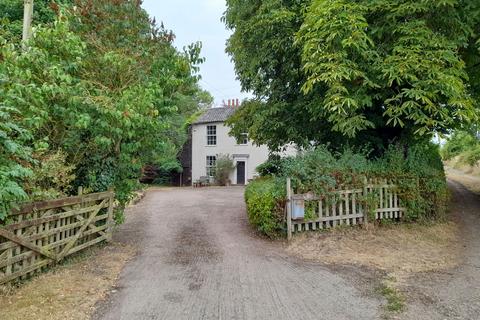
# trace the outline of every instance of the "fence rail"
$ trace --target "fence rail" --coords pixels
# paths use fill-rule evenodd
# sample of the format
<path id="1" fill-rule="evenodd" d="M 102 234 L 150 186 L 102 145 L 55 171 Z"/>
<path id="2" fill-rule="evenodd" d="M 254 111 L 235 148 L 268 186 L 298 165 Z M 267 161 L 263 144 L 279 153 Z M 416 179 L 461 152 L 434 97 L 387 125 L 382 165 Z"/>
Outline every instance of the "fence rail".
<path id="1" fill-rule="evenodd" d="M 396 185 L 385 181 L 366 181 L 362 189 L 342 190 L 338 190 L 326 196 L 321 196 L 310 194 L 295 194 L 291 186 L 291 180 L 287 179 L 287 231 L 289 241 L 294 233 L 313 230 L 332 228 L 342 225 L 354 225 L 366 223 L 368 219 L 368 212 L 373 212 L 376 220 L 402 218 L 407 209 L 401 205 L 401 201 L 396 190 Z M 366 198 L 370 195 L 375 195 L 373 208 L 366 208 Z"/>
<path id="2" fill-rule="evenodd" d="M 0 285 L 18 279 L 22 279 L 41 271 L 47 267 L 60 261 L 69 255 L 103 241 L 111 240 L 113 221 L 113 210 L 114 192 L 104 192 L 28 204 L 13 212 L 9 217 L 11 221 L 5 226 L 0 226 Z"/>

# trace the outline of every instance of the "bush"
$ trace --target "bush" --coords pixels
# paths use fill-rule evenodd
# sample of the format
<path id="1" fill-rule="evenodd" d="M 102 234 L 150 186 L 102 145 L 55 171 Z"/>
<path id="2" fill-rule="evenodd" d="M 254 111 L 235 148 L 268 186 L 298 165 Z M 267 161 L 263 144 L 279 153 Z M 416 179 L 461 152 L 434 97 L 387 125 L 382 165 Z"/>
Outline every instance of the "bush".
<path id="1" fill-rule="evenodd" d="M 286 196 L 286 187 L 283 179 L 269 177 L 256 179 L 248 184 L 245 191 L 245 198 L 249 222 L 261 232 L 270 237 L 275 237 L 282 233 L 284 229 L 284 212 Z"/>
<path id="2" fill-rule="evenodd" d="M 265 162 L 257 167 L 256 170 L 259 174 L 262 177 L 274 175 L 281 175 L 284 169 L 284 166 L 285 160 L 278 155 L 275 155 L 271 154 L 266 162 Z"/>
<path id="3" fill-rule="evenodd" d="M 220 155 L 217 157 L 214 175 L 215 181 L 218 184 L 223 186 L 227 185 L 229 178 L 230 173 L 235 169 L 235 166 L 233 161 L 230 157 L 229 155 Z"/>
<path id="4" fill-rule="evenodd" d="M 397 185 L 397 191 L 404 205 L 407 209 L 406 220 L 413 221 L 442 218 L 445 216 L 447 200 L 447 185 L 438 146 L 428 143 L 411 146 L 407 151 L 398 146 L 392 146 L 381 157 L 372 159 L 365 153 L 357 152 L 347 149 L 339 153 L 333 153 L 323 146 L 302 153 L 295 157 L 286 158 L 281 161 L 281 169 L 278 173 L 255 181 L 247 187 L 246 194 L 247 207 L 250 222 L 267 235 L 277 234 L 284 227 L 283 212 L 285 196 L 285 182 L 287 177 L 292 178 L 292 186 L 297 193 L 305 193 L 311 191 L 320 195 L 328 195 L 339 189 L 346 189 L 363 187 L 365 179 L 388 179 Z M 378 201 L 375 194 L 373 199 L 365 199 L 362 201 Z M 272 167 L 271 162 L 262 168 Z"/>

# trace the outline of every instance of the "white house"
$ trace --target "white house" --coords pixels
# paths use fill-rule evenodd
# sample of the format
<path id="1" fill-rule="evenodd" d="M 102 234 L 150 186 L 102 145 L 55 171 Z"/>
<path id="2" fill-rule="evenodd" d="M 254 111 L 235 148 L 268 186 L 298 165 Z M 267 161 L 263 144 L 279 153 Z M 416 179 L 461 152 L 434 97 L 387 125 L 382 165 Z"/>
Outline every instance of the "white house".
<path id="1" fill-rule="evenodd" d="M 238 99 L 229 101 L 228 105 L 221 107 L 207 109 L 192 125 L 192 160 L 191 164 L 192 172 L 192 182 L 196 181 L 205 176 L 212 176 L 212 171 L 215 166 L 218 155 L 229 155 L 233 160 L 235 165 L 235 169 L 230 175 L 230 180 L 232 184 L 242 185 L 247 183 L 257 175 L 255 168 L 264 162 L 268 159 L 269 151 L 268 146 L 254 146 L 248 139 L 246 135 L 239 141 L 229 135 L 230 128 L 223 124 L 235 111 L 239 106 Z"/>

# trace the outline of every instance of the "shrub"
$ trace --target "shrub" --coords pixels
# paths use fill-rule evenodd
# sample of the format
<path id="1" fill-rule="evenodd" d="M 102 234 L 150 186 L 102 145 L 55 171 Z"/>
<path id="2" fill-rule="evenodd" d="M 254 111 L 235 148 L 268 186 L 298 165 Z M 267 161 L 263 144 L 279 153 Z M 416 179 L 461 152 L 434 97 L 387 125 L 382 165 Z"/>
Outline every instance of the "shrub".
<path id="1" fill-rule="evenodd" d="M 229 177 L 230 173 L 235 169 L 235 166 L 233 161 L 229 155 L 220 155 L 217 157 L 214 175 L 215 181 L 218 184 L 223 186 L 227 184 Z"/>
<path id="2" fill-rule="evenodd" d="M 380 158 L 371 158 L 365 153 L 357 152 L 347 149 L 338 153 L 333 153 L 323 146 L 302 153 L 295 157 L 282 159 L 282 170 L 270 177 L 257 180 L 247 187 L 246 194 L 247 207 L 250 222 L 267 235 L 275 234 L 282 230 L 283 222 L 283 211 L 285 195 L 285 181 L 288 176 L 292 179 L 292 186 L 297 193 L 305 193 L 311 191 L 320 195 L 332 195 L 335 190 L 363 187 L 365 179 L 387 179 L 397 184 L 397 191 L 404 205 L 407 209 L 406 220 L 414 221 L 430 219 L 443 218 L 446 212 L 447 196 L 447 188 L 443 165 L 440 158 L 438 146 L 429 143 L 412 145 L 407 151 L 398 146 L 391 146 Z M 367 198 L 361 201 L 378 201 L 375 194 L 372 194 L 373 199 Z"/>
<path id="3" fill-rule="evenodd" d="M 262 233 L 270 237 L 277 237 L 284 229 L 284 211 L 286 195 L 285 185 L 282 179 L 270 177 L 256 179 L 248 184 L 245 191 L 245 198 L 249 222 Z"/>
<path id="4" fill-rule="evenodd" d="M 265 162 L 257 167 L 256 170 L 259 174 L 262 177 L 274 175 L 280 175 L 282 174 L 284 169 L 285 159 L 280 157 L 281 156 L 277 155 L 271 154 L 266 162 Z"/>

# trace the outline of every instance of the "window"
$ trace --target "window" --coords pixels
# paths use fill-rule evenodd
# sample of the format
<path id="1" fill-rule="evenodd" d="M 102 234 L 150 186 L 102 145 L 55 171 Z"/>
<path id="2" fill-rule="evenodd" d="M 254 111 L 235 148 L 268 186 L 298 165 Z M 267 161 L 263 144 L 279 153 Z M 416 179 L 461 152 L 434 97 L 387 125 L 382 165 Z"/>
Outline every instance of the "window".
<path id="1" fill-rule="evenodd" d="M 216 127 L 215 125 L 210 125 L 208 126 L 207 127 L 207 145 L 215 145 L 217 144 Z"/>
<path id="2" fill-rule="evenodd" d="M 246 145 L 248 142 L 248 137 L 247 133 L 242 133 L 239 138 L 238 140 L 237 138 L 237 144 L 240 145 Z"/>
<path id="3" fill-rule="evenodd" d="M 207 176 L 213 177 L 215 173 L 216 161 L 216 156 L 206 156 L 206 172 Z"/>

